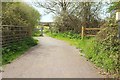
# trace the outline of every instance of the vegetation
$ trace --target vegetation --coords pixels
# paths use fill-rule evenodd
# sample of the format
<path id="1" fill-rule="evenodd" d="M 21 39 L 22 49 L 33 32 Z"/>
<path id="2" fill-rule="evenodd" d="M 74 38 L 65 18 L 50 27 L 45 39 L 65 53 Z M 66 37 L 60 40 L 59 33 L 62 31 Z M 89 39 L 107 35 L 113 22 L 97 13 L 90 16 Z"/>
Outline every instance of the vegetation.
<path id="1" fill-rule="evenodd" d="M 100 15 L 102 12 L 101 13 L 102 7 L 105 5 L 101 3 L 84 2 L 70 2 L 66 0 L 62 0 L 58 1 L 50 1 L 47 3 L 43 2 L 43 3 L 38 2 L 36 5 L 40 7 L 41 7 L 45 8 L 47 13 L 53 13 L 55 15 L 54 20 L 57 23 L 53 26 L 56 32 L 63 32 L 70 31 L 74 32 L 79 33 L 81 32 L 81 28 L 82 26 L 87 27 L 96 27 L 94 26 L 100 27 L 100 24 L 102 21 L 100 17 Z"/>
<path id="2" fill-rule="evenodd" d="M 48 35 L 55 38 L 63 40 L 70 43 L 72 45 L 76 46 L 76 48 L 80 49 L 80 51 L 84 53 L 86 58 L 87 58 L 91 61 L 97 66 L 100 67 L 110 74 L 114 74 L 114 77 L 116 77 L 120 76 L 119 73 L 120 67 L 119 67 L 120 65 L 119 56 L 120 58 L 119 51 L 120 53 L 119 49 L 120 51 L 120 46 L 117 45 L 120 45 L 119 41 L 118 40 L 114 40 L 113 37 L 115 37 L 115 34 L 114 36 L 106 37 L 104 38 L 106 39 L 102 39 L 101 43 L 97 40 L 99 40 L 98 37 L 98 36 L 102 34 L 104 32 L 100 32 L 97 37 L 98 38 L 91 37 L 87 37 L 83 39 L 82 40 L 79 34 L 75 34 L 70 32 L 60 33 L 53 33 L 47 32 L 47 36 Z M 115 31 L 114 29 L 113 34 Z M 113 39 L 111 40 L 110 40 L 111 38 Z M 108 30 L 107 28 L 106 30 Z M 108 42 L 109 41 L 111 42 Z"/>
<path id="3" fill-rule="evenodd" d="M 17 39 L 18 40 L 13 40 L 13 42 L 9 44 L 10 43 L 7 43 L 8 45 L 2 48 L 2 64 L 4 65 L 11 62 L 12 61 L 21 55 L 31 47 L 37 45 L 37 40 L 33 39 L 32 37 L 32 33 L 35 26 L 39 24 L 38 23 L 40 19 L 40 13 L 35 9 L 31 6 L 25 3 L 19 2 L 3 2 L 2 5 L 2 25 L 9 25 L 19 26 L 17 27 L 22 26 L 24 28 L 19 28 L 19 30 L 15 27 L 11 27 L 11 26 L 10 27 L 6 26 L 4 30 L 8 30 L 6 31 L 2 31 L 3 40 L 5 40 L 4 43 L 6 40 L 5 41 L 6 36 L 8 36 L 13 39 Z M 22 31 L 18 31 L 20 30 L 22 30 Z M 17 34 L 16 32 L 17 30 Z M 19 35 L 18 34 L 19 32 Z M 21 36 L 22 35 L 24 36 Z M 18 38 L 19 37 L 19 40 Z M 20 42 L 17 42 L 18 41 Z"/>
<path id="4" fill-rule="evenodd" d="M 114 10 L 120 10 L 120 1 L 118 0 L 118 2 L 113 2 L 111 6 L 110 5 L 109 10 L 110 12 Z"/>
<path id="5" fill-rule="evenodd" d="M 35 37 L 39 37 L 41 34 L 40 30 L 36 29 L 37 30 L 34 30 L 32 35 Z"/>
<path id="6" fill-rule="evenodd" d="M 36 27 L 33 31 L 33 32 L 32 36 L 37 37 L 43 36 L 42 32 L 41 31 L 42 25 L 41 27 L 40 25 Z M 44 32 L 44 28 L 45 28 L 44 26 L 43 30 Z"/>
<path id="7" fill-rule="evenodd" d="M 14 25 L 28 27 L 28 31 L 30 36 L 32 33 L 33 28 L 37 25 L 38 25 L 38 23 L 40 19 L 40 14 L 37 10 L 25 3 L 19 2 L 13 2 L 15 3 L 11 2 L 3 2 L 2 5 L 2 18 L 3 16 L 2 20 L 2 24 L 5 25 Z"/>
<path id="8" fill-rule="evenodd" d="M 120 77 L 120 59 L 119 61 L 120 55 L 120 41 L 117 36 L 118 34 L 118 25 L 116 25 L 115 16 L 115 12 L 113 15 L 113 11 L 115 10 L 119 10 L 120 5 L 120 1 L 111 3 L 108 4 L 110 5 L 108 9 L 106 9 L 111 15 L 111 16 L 106 18 L 103 20 L 100 18 L 101 8 L 102 10 L 101 5 L 103 6 L 105 5 L 101 3 L 93 3 L 87 2 L 83 3 L 81 2 L 75 3 L 71 3 L 64 1 L 58 2 L 60 1 L 56 2 L 51 2 L 45 5 L 42 5 L 43 7 L 52 12 L 52 11 L 57 12 L 57 11 L 56 7 L 52 6 L 52 4 L 56 4 L 55 3 L 59 5 L 61 12 L 59 9 L 59 13 L 61 13 L 55 17 L 55 21 L 56 23 L 52 30 L 53 30 L 48 33 L 48 35 L 53 37 L 67 41 L 74 45 L 78 48 L 82 49 L 83 53 L 85 53 L 85 56 L 89 59 L 99 67 L 100 67 L 110 74 L 114 74 L 115 77 Z M 101 27 L 101 29 L 97 35 L 96 33 L 96 37 L 92 38 L 84 38 L 82 41 L 80 35 L 81 31 L 81 28 L 82 26 L 87 27 Z M 70 8 L 75 4 L 74 8 Z M 93 7 L 96 5 L 97 4 L 97 7 Z M 72 13 L 71 13 L 72 10 L 74 12 Z M 46 7 L 50 6 L 49 7 L 49 8 Z M 76 9 L 76 11 L 73 10 Z M 69 10 L 70 10 L 71 10 L 70 13 Z M 53 33 L 50 33 L 51 32 Z M 78 33 L 80 34 L 77 34 Z"/>
<path id="9" fill-rule="evenodd" d="M 65 0 L 61 0 L 57 1 L 50 1 L 46 3 L 39 3 L 38 1 L 36 5 L 45 8 L 47 11 L 47 13 L 54 13 L 55 17 L 54 19 L 55 23 L 52 27 L 48 27 L 50 28 L 50 32 L 46 31 L 48 35 L 53 37 L 56 38 L 64 40 L 70 43 L 80 49 L 82 49 L 83 52 L 88 59 L 89 59 L 99 67 L 103 68 L 105 70 L 111 74 L 116 74 L 113 76 L 117 77 L 120 77 L 120 45 L 120 41 L 117 36 L 118 32 L 118 25 L 116 25 L 115 16 L 115 12 L 113 15 L 113 11 L 115 10 L 119 10 L 120 6 L 120 1 L 116 2 L 110 3 L 109 2 L 110 6 L 107 10 L 102 6 L 106 5 L 104 6 L 108 7 L 108 5 L 102 4 L 101 2 L 97 3 L 89 2 L 73 2 L 75 3 L 68 2 Z M 39 18 L 40 15 L 36 10 L 24 3 L 18 3 L 20 2 L 16 3 L 3 3 L 3 24 L 12 25 L 20 25 L 29 27 L 28 30 L 28 31 L 30 35 L 31 35 L 34 25 L 35 27 L 40 19 Z M 19 55 L 20 55 L 30 47 L 35 45 L 36 43 L 37 42 L 30 38 L 28 38 L 20 42 L 17 42 L 4 48 L 3 51 L 3 64 L 9 63 Z M 96 37 L 85 37 L 82 41 L 80 35 L 81 31 L 81 28 L 82 26 L 91 28 L 91 27 L 95 28 L 97 27 L 101 27 L 101 29 L 97 35 L 96 33 Z M 104 20 L 100 16 L 103 11 L 104 13 L 104 10 L 109 12 L 112 15 L 109 17 L 105 17 Z M 32 34 L 36 36 L 40 35 L 39 31 L 36 31 Z"/>
<path id="10" fill-rule="evenodd" d="M 22 41 L 11 44 L 8 46 L 3 48 L 2 51 L 2 65 L 4 65 L 10 63 L 12 63 L 10 62 L 17 58 L 21 55 L 31 47 L 37 45 L 38 41 L 30 37 L 29 37 L 27 38 L 26 38 Z"/>
<path id="11" fill-rule="evenodd" d="M 109 72 L 112 73 L 117 73 L 119 77 L 120 75 L 120 70 L 119 72 L 120 68 L 120 59 L 119 61 L 120 55 L 120 48 L 119 44 L 120 46 L 120 41 L 117 36 L 118 35 L 117 31 L 118 33 L 118 28 L 116 24 L 114 24 L 112 22 L 106 23 L 107 25 L 100 31 L 96 37 L 96 42 L 95 51 L 96 49 L 95 54 L 99 56 L 103 55 L 105 58 L 101 57 L 101 61 L 97 62 L 102 65 L 100 66 L 103 67 Z M 98 61 L 100 59 L 99 57 Z M 103 66 L 106 65 L 105 67 Z"/>

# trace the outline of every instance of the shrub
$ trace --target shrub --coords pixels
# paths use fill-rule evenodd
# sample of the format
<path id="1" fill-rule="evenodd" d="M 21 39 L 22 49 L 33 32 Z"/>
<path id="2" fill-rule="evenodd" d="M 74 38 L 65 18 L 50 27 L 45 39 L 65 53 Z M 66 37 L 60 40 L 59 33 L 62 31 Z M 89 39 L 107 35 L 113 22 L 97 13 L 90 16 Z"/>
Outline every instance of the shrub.
<path id="1" fill-rule="evenodd" d="M 11 44 L 6 47 L 5 46 L 2 50 L 2 63 L 3 65 L 9 63 L 25 52 L 26 50 L 33 46 L 37 45 L 37 43 L 38 41 L 30 37 L 26 38 L 22 41 L 14 43 Z"/>
<path id="2" fill-rule="evenodd" d="M 41 36 L 41 34 L 40 30 L 36 30 L 33 32 L 33 36 L 37 37 Z"/>
<path id="3" fill-rule="evenodd" d="M 80 20 L 75 16 L 67 13 L 62 13 L 62 14 L 56 17 L 55 16 L 55 21 L 56 25 L 55 23 L 54 28 L 55 30 L 53 31 L 63 32 L 70 31 L 78 33 L 80 33 L 80 30 L 78 29 L 81 29 L 81 26 L 78 26 L 82 24 L 80 24 Z"/>
<path id="4" fill-rule="evenodd" d="M 119 73 L 120 75 L 120 59 L 119 61 L 120 55 L 120 42 L 117 37 L 117 27 L 116 27 L 112 25 L 111 27 L 104 27 L 99 33 L 96 37 L 97 38 L 91 37 L 86 37 L 83 39 L 82 40 L 80 36 L 78 35 L 80 34 L 74 34 L 70 32 L 60 33 L 49 33 L 50 36 L 60 39 L 67 41 L 71 44 L 74 45 L 82 51 L 85 55 L 85 57 L 86 57 L 92 61 L 96 66 L 100 67 L 108 72 L 112 74 L 118 74 L 114 76 L 116 77 L 120 76 Z"/>
<path id="5" fill-rule="evenodd" d="M 118 30 L 116 25 L 112 24 L 112 25 L 110 24 L 108 25 L 101 30 L 96 37 L 95 53 L 97 57 L 98 56 L 99 56 L 98 60 L 100 61 L 97 63 L 101 64 L 101 67 L 105 68 L 108 72 L 113 73 L 117 73 L 119 77 L 120 75 L 119 76 L 120 72 L 120 59 L 119 61 L 120 55 L 120 41 L 117 36 L 117 34 Z"/>

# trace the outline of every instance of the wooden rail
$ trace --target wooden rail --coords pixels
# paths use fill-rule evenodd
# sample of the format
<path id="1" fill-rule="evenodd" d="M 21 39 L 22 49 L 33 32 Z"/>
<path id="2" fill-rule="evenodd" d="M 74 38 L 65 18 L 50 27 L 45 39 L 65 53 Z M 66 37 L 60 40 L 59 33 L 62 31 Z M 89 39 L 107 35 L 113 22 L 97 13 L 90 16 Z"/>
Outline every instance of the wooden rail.
<path id="1" fill-rule="evenodd" d="M 11 43 L 12 43 L 23 40 L 24 38 L 28 36 L 28 27 L 19 26 L 9 25 L 1 25 L 1 27 L 0 25 L 1 29 L 2 33 L 1 31 L 2 35 L 0 37 L 1 38 L 0 42 L 0 46 L 1 45 L 4 47 L 10 44 Z"/>
<path id="2" fill-rule="evenodd" d="M 88 28 L 82 27 L 81 36 L 83 40 L 84 36 L 96 36 L 97 33 L 95 33 L 100 31 L 100 28 Z M 93 31 L 91 32 L 95 34 L 89 34 L 91 33 L 87 34 L 85 33 L 89 32 L 91 31 Z"/>
<path id="3" fill-rule="evenodd" d="M 85 30 L 100 30 L 100 28 L 85 28 Z"/>

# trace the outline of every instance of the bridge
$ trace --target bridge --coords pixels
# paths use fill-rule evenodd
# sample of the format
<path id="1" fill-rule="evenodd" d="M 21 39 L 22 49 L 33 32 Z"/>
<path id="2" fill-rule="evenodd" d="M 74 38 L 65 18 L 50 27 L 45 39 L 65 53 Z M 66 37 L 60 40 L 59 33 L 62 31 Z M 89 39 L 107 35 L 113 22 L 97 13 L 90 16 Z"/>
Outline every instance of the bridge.
<path id="1" fill-rule="evenodd" d="M 55 22 L 39 22 L 39 25 L 46 26 L 54 25 Z"/>

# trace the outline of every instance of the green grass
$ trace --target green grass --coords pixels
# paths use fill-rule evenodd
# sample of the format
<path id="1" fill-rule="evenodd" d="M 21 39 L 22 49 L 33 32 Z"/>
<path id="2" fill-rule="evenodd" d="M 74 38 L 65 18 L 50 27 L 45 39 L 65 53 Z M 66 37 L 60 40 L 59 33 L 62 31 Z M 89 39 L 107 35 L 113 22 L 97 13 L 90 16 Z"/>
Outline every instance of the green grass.
<path id="1" fill-rule="evenodd" d="M 86 54 L 86 57 L 88 57 L 89 59 L 91 53 L 93 53 L 93 49 L 95 44 L 94 42 L 94 37 L 84 38 L 84 39 L 81 39 L 80 35 L 77 34 L 75 34 L 76 35 L 72 34 L 72 37 L 71 37 L 71 34 L 66 34 L 66 33 L 52 33 L 52 34 L 51 33 L 47 33 L 47 35 L 48 35 L 54 38 L 57 38 L 57 39 L 63 40 L 67 42 L 70 44 L 76 46 L 76 48 L 82 49 L 82 51 Z M 73 36 L 74 35 L 74 36 Z"/>
<path id="2" fill-rule="evenodd" d="M 92 37 L 81 39 L 80 35 L 67 32 L 68 33 L 53 33 L 47 32 L 47 35 L 52 37 L 55 38 L 66 41 L 67 42 L 72 45 L 77 46 L 75 47 L 82 50 L 80 50 L 84 55 L 85 53 L 85 57 L 89 59 L 91 61 L 97 66 L 101 68 L 105 71 L 111 73 L 109 74 L 114 74 L 114 76 L 118 76 L 116 77 L 120 76 L 119 71 L 119 67 L 116 65 L 119 65 L 115 63 L 117 63 L 117 58 L 111 58 L 110 55 L 107 55 L 111 52 L 109 50 L 107 51 L 102 49 L 101 47 L 105 47 L 101 45 L 97 45 L 96 39 L 93 37 Z M 112 52 L 114 52 L 113 50 Z"/>
<path id="3" fill-rule="evenodd" d="M 2 65 L 4 65 L 10 63 L 15 59 L 19 57 L 21 55 L 31 47 L 37 45 L 37 43 L 38 41 L 34 39 L 29 37 L 30 38 L 26 38 L 22 41 L 21 41 L 14 43 L 11 44 L 6 47 L 5 46 L 2 50 Z"/>

